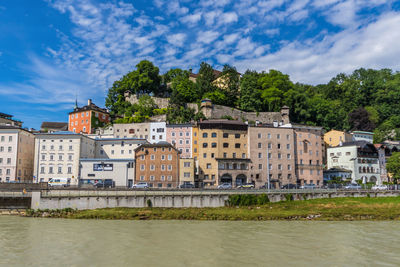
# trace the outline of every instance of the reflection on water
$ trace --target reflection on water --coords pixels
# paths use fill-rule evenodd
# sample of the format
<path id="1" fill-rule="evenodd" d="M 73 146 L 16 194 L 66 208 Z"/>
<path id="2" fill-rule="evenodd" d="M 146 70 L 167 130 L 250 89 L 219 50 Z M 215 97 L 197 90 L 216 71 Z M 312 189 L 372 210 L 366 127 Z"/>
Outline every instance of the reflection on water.
<path id="1" fill-rule="evenodd" d="M 44 266 L 379 266 L 400 266 L 400 261 L 400 222 L 277 222 L 171 221 L 113 221 L 48 219 L 11 217 L 1 216 L 0 221 L 0 265 L 5 266 L 25 265 Z"/>

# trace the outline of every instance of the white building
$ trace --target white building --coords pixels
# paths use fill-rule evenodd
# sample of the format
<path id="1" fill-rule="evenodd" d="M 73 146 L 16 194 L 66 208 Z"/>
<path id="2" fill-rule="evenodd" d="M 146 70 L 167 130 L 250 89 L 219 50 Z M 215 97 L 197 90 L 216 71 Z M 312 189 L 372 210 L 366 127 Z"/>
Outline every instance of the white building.
<path id="1" fill-rule="evenodd" d="M 80 159 L 80 184 L 86 184 L 93 183 L 100 180 L 113 180 L 116 186 L 131 187 L 134 181 L 135 169 L 134 159 Z"/>
<path id="2" fill-rule="evenodd" d="M 374 133 L 372 132 L 358 131 L 354 131 L 352 132 L 351 133 L 353 142 L 354 141 L 365 141 L 372 144 L 373 142 L 373 137 Z"/>
<path id="3" fill-rule="evenodd" d="M 129 138 L 105 138 L 103 139 L 96 139 L 95 154 L 95 159 L 134 159 L 135 155 L 134 150 L 142 144 L 147 143 L 147 139 Z"/>
<path id="4" fill-rule="evenodd" d="M 34 135 L 28 131 L 27 131 L 16 126 L 6 125 L 0 125 L 0 182 L 11 182 L 15 181 L 22 182 L 32 182 L 34 151 Z"/>
<path id="5" fill-rule="evenodd" d="M 56 132 L 54 133 L 43 133 L 35 134 L 36 139 L 35 142 L 34 179 L 35 182 L 46 182 L 52 178 L 67 178 L 70 182 L 71 185 L 78 185 L 79 169 L 79 161 L 83 158 L 94 158 L 95 152 L 95 140 L 92 139 L 84 135 L 71 132 Z"/>
<path id="6" fill-rule="evenodd" d="M 157 143 L 162 141 L 166 142 L 166 122 L 151 122 L 150 125 L 150 135 L 148 141 L 151 143 Z"/>
<path id="7" fill-rule="evenodd" d="M 359 141 L 357 142 L 349 142 L 345 143 L 341 146 L 327 148 L 327 164 L 328 169 L 335 168 L 341 168 L 346 169 L 352 171 L 351 178 L 353 183 L 360 179 L 363 183 L 370 182 L 374 182 L 378 184 L 382 183 L 380 175 L 380 170 L 378 158 L 378 152 L 373 144 L 363 141 Z"/>

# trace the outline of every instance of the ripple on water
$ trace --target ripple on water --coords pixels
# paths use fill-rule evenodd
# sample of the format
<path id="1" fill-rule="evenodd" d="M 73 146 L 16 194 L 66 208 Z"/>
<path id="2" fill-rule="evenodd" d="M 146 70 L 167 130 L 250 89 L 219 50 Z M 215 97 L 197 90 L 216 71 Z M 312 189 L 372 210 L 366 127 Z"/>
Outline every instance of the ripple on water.
<path id="1" fill-rule="evenodd" d="M 58 265 L 73 266 L 243 266 L 399 266 L 400 258 L 398 254 L 400 243 L 399 222 L 309 222 L 301 221 L 241 222 L 208 221 L 126 221 L 49 219 L 10 217 L 1 216 L 0 221 L 0 266 L 30 265 L 51 266 Z"/>

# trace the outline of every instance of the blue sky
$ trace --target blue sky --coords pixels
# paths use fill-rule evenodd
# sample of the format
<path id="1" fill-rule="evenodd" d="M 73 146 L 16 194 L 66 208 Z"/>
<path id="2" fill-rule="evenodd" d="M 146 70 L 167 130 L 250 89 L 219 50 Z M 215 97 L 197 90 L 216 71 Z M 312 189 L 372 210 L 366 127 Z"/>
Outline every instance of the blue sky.
<path id="1" fill-rule="evenodd" d="M 24 126 L 38 129 L 42 121 L 67 121 L 67 114 L 73 108 L 76 94 L 80 105 L 84 105 L 89 97 L 99 106 L 103 106 L 106 92 L 113 82 L 132 69 L 141 59 L 147 59 L 159 66 L 162 74 L 170 68 L 197 69 L 201 61 L 206 61 L 219 70 L 225 64 L 235 65 L 240 72 L 250 69 L 259 71 L 271 69 L 277 69 L 290 75 L 292 81 L 314 84 L 324 83 L 340 72 L 349 73 L 358 67 L 373 68 L 390 68 L 400 71 L 400 1 L 378 0 L 204 0 L 197 1 L 180 0 L 128 0 L 112 1 L 90 0 L 0 0 L 0 112 L 11 114 L 17 119 L 24 121 Z"/>

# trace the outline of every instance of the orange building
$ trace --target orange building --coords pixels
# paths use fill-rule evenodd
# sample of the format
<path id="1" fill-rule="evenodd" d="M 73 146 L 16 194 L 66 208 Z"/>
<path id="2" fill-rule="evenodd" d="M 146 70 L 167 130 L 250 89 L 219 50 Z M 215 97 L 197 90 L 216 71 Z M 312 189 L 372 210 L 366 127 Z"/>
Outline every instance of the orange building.
<path id="1" fill-rule="evenodd" d="M 110 116 L 107 110 L 99 107 L 93 103 L 90 98 L 88 101 L 88 105 L 81 107 L 75 107 L 74 111 L 70 112 L 69 115 L 68 130 L 72 132 L 79 133 L 83 133 L 90 134 L 94 133 L 94 129 L 101 127 L 110 122 Z"/>

